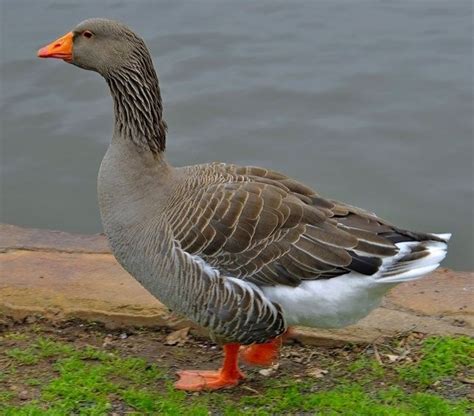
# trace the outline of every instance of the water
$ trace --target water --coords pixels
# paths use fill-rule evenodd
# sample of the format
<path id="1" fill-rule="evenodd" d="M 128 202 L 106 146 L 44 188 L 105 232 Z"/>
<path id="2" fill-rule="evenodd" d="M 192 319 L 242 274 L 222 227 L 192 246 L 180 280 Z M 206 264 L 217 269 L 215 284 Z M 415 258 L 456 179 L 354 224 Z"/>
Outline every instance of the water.
<path id="1" fill-rule="evenodd" d="M 96 174 L 112 132 L 112 104 L 104 81 L 97 74 L 83 71 L 59 61 L 37 59 L 35 50 L 73 28 L 80 20 L 96 16 L 116 18 L 126 22 L 147 40 L 160 76 L 165 107 L 165 117 L 169 125 L 168 158 L 175 166 L 217 160 L 264 166 L 280 170 L 316 188 L 321 194 L 372 210 L 402 227 L 433 232 L 454 232 L 454 236 L 446 265 L 459 269 L 473 270 L 473 158 L 472 5 L 470 1 L 272 1 L 101 1 L 35 1 L 2 0 L 1 45 L 2 222 L 85 233 L 102 231 L 96 201 Z"/>

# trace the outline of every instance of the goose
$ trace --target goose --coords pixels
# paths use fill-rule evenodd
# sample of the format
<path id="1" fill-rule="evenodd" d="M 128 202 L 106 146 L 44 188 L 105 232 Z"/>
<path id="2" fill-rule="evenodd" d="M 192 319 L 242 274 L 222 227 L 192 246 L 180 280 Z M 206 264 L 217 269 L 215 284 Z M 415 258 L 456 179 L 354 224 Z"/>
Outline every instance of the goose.
<path id="1" fill-rule="evenodd" d="M 433 234 L 410 231 L 391 224 L 371 212 L 322 196 L 309 187 L 279 172 L 259 167 L 220 163 L 211 163 L 180 167 L 173 167 L 165 158 L 167 126 L 163 118 L 163 108 L 159 83 L 150 54 L 143 40 L 124 24 L 103 18 L 84 20 L 71 31 L 38 51 L 40 58 L 57 58 L 81 68 L 99 73 L 107 82 L 113 99 L 115 123 L 112 139 L 100 166 L 98 177 L 98 199 L 103 228 L 115 257 L 122 267 L 147 290 L 169 308 L 207 329 L 214 340 L 223 345 L 224 358 L 222 367 L 215 371 L 181 370 L 175 388 L 189 391 L 212 390 L 237 386 L 245 377 L 239 367 L 239 358 L 252 365 L 268 365 L 277 360 L 281 341 L 293 326 L 301 325 L 318 328 L 340 328 L 357 322 L 379 305 L 383 296 L 397 284 L 417 279 L 436 269 L 446 255 L 450 234 Z"/>

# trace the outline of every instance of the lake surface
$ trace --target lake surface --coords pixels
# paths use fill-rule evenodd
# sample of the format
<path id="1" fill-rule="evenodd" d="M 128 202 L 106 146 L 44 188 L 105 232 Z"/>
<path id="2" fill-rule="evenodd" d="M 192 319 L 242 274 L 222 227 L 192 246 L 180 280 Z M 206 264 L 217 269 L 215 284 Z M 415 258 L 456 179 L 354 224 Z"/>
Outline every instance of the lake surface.
<path id="1" fill-rule="evenodd" d="M 450 232 L 454 234 L 445 266 L 473 270 L 473 220 L 473 104 L 472 1 L 314 1 L 117 1 L 37 1 L 1 0 L 1 221 L 26 226 L 89 233 L 102 231 L 96 200 L 96 174 L 111 136 L 113 123 L 112 104 L 105 82 L 95 73 L 83 71 L 59 61 L 36 59 L 36 50 L 73 28 L 79 21 L 91 17 L 108 17 L 125 21 L 147 41 L 159 73 L 168 125 L 168 158 L 175 166 L 216 160 L 274 168 L 309 184 L 323 195 L 366 208 L 403 227 L 430 232 Z"/>

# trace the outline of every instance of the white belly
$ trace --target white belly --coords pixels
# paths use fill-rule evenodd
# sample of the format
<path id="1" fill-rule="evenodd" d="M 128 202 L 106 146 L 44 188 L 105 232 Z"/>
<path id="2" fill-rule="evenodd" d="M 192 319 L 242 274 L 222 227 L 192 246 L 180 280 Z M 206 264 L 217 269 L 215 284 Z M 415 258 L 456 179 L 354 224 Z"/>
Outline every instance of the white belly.
<path id="1" fill-rule="evenodd" d="M 379 305 L 384 294 L 395 285 L 381 283 L 373 278 L 355 273 L 350 273 L 345 275 L 323 280 L 306 281 L 297 287 L 280 286 L 266 287 L 261 287 L 261 289 L 269 299 L 281 305 L 288 325 L 301 325 L 320 328 L 338 328 L 353 324 L 361 319 Z"/>

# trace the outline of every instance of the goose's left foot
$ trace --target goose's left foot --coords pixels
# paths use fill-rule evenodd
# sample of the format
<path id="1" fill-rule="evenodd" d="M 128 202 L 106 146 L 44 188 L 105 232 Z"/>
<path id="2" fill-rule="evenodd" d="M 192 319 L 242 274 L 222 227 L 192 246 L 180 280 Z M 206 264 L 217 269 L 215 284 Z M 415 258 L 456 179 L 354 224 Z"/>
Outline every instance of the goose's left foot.
<path id="1" fill-rule="evenodd" d="M 274 364 L 278 361 L 280 350 L 283 340 L 289 336 L 289 328 L 285 333 L 277 337 L 266 343 L 258 344 L 254 344 L 247 347 L 242 348 L 241 352 L 241 356 L 244 362 L 247 364 L 255 366 L 262 366 L 266 367 L 270 366 Z"/>
<path id="2" fill-rule="evenodd" d="M 238 353 L 240 346 L 239 344 L 226 344 L 224 347 L 224 363 L 222 368 L 216 371 L 184 370 L 177 373 L 180 378 L 174 385 L 176 389 L 190 391 L 214 390 L 234 387 L 245 377 L 238 367 Z"/>

